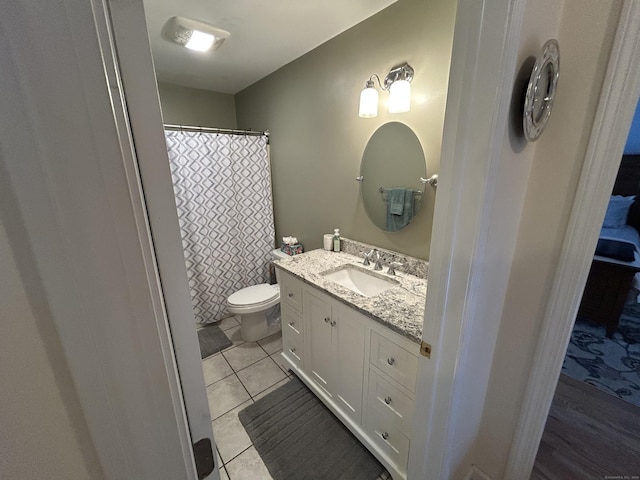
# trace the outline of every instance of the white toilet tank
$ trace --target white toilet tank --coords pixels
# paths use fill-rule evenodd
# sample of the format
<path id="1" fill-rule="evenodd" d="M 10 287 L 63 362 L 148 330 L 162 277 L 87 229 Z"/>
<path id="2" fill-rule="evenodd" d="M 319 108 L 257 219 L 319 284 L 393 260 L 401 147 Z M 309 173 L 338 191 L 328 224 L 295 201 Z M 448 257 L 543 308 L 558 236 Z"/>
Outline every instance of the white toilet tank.
<path id="1" fill-rule="evenodd" d="M 274 249 L 276 250 L 272 250 L 271 254 L 272 260 L 288 259 L 292 258 L 291 256 L 283 252 L 279 249 Z M 279 279 L 280 272 L 278 268 L 275 269 L 276 275 L 276 281 L 279 285 L 280 283 L 280 277 Z"/>

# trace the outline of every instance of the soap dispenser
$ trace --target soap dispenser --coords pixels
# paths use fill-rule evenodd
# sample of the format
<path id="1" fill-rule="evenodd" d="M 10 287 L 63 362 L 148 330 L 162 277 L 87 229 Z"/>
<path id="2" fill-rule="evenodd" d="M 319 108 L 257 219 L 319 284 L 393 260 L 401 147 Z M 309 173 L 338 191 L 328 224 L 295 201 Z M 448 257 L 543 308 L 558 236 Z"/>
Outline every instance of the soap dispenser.
<path id="1" fill-rule="evenodd" d="M 338 252 L 340 251 L 341 247 L 341 240 L 340 236 L 339 229 L 334 229 L 333 244 L 333 251 Z"/>

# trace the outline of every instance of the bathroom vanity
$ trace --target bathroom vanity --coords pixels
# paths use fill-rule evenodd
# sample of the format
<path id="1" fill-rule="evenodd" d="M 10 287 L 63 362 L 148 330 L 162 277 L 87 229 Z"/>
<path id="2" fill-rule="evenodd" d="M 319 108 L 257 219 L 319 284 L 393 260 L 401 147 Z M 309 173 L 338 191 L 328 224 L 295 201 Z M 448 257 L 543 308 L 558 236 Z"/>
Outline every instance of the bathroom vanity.
<path id="1" fill-rule="evenodd" d="M 406 476 L 411 434 L 417 373 L 426 289 L 426 269 L 425 279 L 399 272 L 395 276 L 387 275 L 387 267 L 379 272 L 362 265 L 362 259 L 349 254 L 315 250 L 283 262 L 275 262 L 280 274 L 283 345 L 283 356 L 290 367 L 323 402 L 381 462 L 396 480 Z M 369 278 L 382 292 L 356 293 L 357 286 L 344 286 L 339 282 L 343 273 L 362 275 L 366 285 Z"/>

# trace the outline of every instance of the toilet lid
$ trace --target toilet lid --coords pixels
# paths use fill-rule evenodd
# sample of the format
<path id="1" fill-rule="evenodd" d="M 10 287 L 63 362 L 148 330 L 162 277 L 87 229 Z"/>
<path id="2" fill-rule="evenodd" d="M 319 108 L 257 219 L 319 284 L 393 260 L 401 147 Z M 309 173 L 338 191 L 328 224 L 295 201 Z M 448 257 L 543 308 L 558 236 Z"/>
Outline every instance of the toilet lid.
<path id="1" fill-rule="evenodd" d="M 233 294 L 228 298 L 228 302 L 230 305 L 243 306 L 264 303 L 274 299 L 279 293 L 278 286 L 267 284 L 266 283 L 244 288 Z"/>

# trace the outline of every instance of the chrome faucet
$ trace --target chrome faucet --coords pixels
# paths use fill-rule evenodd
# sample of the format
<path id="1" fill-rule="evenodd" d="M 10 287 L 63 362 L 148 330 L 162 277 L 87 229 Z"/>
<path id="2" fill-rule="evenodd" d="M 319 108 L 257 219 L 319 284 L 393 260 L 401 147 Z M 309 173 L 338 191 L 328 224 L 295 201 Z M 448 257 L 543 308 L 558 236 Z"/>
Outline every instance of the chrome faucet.
<path id="1" fill-rule="evenodd" d="M 400 267 L 403 265 L 402 263 L 398 262 L 391 262 L 388 268 L 387 274 L 390 275 L 396 275 L 395 268 Z"/>
<path id="2" fill-rule="evenodd" d="M 374 265 L 374 270 L 378 271 L 381 270 L 382 270 L 382 263 L 380 254 L 376 249 L 376 261 Z"/>
<path id="3" fill-rule="evenodd" d="M 362 254 L 364 258 L 363 265 L 368 266 L 370 265 L 370 260 L 373 254 L 373 253 L 377 250 L 373 249 L 367 254 L 368 253 L 364 253 Z"/>

